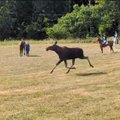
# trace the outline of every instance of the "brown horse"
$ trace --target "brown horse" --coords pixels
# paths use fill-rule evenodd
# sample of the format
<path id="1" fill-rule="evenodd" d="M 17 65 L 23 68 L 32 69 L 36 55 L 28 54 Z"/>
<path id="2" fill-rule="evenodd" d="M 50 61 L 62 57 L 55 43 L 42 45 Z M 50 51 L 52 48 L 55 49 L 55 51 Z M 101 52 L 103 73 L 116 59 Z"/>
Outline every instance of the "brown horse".
<path id="1" fill-rule="evenodd" d="M 66 73 L 68 73 L 71 69 L 75 69 L 76 68 L 72 66 L 75 64 L 75 59 L 78 58 L 83 59 L 87 59 L 90 66 L 93 67 L 93 66 L 90 62 L 89 58 L 86 56 L 84 56 L 83 49 L 79 48 L 75 48 L 61 47 L 57 45 L 57 43 L 56 41 L 54 45 L 53 43 L 53 45 L 46 48 L 47 52 L 49 50 L 55 51 L 53 52 L 56 52 L 59 57 L 59 61 L 57 62 L 55 67 L 54 67 L 50 73 L 52 73 L 57 66 L 63 61 L 64 61 L 65 67 L 69 69 L 68 70 Z M 72 59 L 72 63 L 71 67 L 68 67 L 67 64 L 67 60 L 70 60 L 68 59 Z"/>
<path id="2" fill-rule="evenodd" d="M 23 51 L 25 56 L 25 41 L 26 40 L 22 39 L 19 45 L 20 56 L 23 56 Z"/>
<path id="3" fill-rule="evenodd" d="M 110 47 L 110 51 L 113 51 L 114 53 L 113 46 L 113 41 L 108 41 L 108 44 L 104 44 L 103 45 L 102 40 L 99 35 L 97 39 L 98 40 L 102 54 L 103 52 L 103 48 L 109 46 Z"/>

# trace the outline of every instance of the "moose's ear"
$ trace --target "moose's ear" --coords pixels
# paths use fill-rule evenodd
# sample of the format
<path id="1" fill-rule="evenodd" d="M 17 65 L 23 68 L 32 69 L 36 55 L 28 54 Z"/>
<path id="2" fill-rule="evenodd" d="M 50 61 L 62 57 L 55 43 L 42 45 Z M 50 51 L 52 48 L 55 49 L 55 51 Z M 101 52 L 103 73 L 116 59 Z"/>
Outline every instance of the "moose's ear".
<path id="1" fill-rule="evenodd" d="M 54 44 L 56 45 L 57 44 L 57 40 Z"/>

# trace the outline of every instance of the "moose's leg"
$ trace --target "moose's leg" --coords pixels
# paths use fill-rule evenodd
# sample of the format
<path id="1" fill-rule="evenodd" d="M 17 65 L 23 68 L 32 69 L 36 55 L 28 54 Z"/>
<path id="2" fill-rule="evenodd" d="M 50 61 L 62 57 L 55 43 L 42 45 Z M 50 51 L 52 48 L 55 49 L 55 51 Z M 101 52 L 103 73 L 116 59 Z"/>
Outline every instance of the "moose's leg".
<path id="1" fill-rule="evenodd" d="M 56 64 L 56 65 L 52 70 L 50 73 L 52 73 L 54 70 L 63 60 L 59 60 Z"/>
<path id="2" fill-rule="evenodd" d="M 65 60 L 64 59 L 65 67 L 69 69 L 69 68 L 71 69 L 75 69 L 77 68 L 73 67 L 72 68 L 67 66 L 67 61 Z"/>
<path id="3" fill-rule="evenodd" d="M 75 59 L 72 59 L 72 65 L 71 66 L 66 73 L 69 73 L 71 69 L 75 69 L 76 68 L 72 66 L 75 64 Z"/>
<path id="4" fill-rule="evenodd" d="M 94 67 L 91 63 L 89 59 L 89 57 L 85 56 L 84 59 L 87 59 L 90 66 L 93 67 Z"/>
<path id="5" fill-rule="evenodd" d="M 67 65 L 67 61 L 65 60 L 64 59 L 65 67 L 68 68 L 69 68 Z"/>

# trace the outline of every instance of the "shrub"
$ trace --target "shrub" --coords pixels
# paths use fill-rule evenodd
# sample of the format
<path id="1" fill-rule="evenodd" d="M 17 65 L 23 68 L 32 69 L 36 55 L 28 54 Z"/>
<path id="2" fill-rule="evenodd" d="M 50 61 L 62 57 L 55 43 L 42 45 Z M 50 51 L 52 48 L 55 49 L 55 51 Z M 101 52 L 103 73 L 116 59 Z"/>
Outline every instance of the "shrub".
<path id="1" fill-rule="evenodd" d="M 113 6 L 114 8 L 114 4 L 110 4 L 112 3 L 110 1 L 108 5 L 109 7 L 109 9 L 106 8 L 107 5 L 106 2 L 103 1 L 101 4 L 93 6 L 83 6 L 83 4 L 80 8 L 78 5 L 74 5 L 74 10 L 70 13 L 68 13 L 64 16 L 59 19 L 57 24 L 54 25 L 54 26 L 47 29 L 47 33 L 49 37 L 54 38 L 58 38 L 56 39 L 71 37 L 77 38 L 88 37 L 92 37 L 96 36 L 96 34 L 100 33 L 102 34 L 108 30 L 110 30 L 113 22 L 116 15 Z M 111 11 L 111 7 L 112 9 L 112 14 Z"/>

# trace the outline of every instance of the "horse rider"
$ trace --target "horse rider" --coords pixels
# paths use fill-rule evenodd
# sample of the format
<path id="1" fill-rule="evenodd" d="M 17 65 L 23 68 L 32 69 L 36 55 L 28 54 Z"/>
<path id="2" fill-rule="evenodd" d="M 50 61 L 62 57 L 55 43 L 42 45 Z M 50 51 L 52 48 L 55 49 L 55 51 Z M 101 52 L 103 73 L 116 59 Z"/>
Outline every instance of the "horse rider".
<path id="1" fill-rule="evenodd" d="M 107 45 L 108 43 L 107 36 L 105 34 L 102 38 L 102 43 L 103 45 Z"/>

